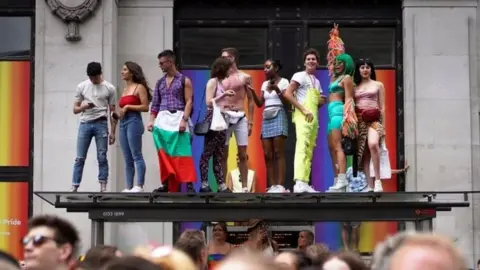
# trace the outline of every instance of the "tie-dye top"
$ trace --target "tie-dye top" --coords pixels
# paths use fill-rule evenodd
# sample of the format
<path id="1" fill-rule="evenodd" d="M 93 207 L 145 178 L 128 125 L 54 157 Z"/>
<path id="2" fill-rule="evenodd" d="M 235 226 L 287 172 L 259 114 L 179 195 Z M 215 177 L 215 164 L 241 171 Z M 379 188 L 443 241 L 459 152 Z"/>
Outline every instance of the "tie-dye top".
<path id="1" fill-rule="evenodd" d="M 226 254 L 209 254 L 207 260 L 207 269 L 209 270 L 213 270 L 217 267 L 221 260 L 222 260 L 225 258 Z"/>

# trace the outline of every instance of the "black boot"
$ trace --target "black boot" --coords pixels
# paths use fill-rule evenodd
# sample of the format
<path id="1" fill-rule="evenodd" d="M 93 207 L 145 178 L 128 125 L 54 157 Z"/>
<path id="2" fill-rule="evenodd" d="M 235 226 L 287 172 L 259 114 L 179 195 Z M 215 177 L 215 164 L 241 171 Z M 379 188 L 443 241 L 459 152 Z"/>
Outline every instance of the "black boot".
<path id="1" fill-rule="evenodd" d="M 165 184 L 162 186 L 158 188 L 153 190 L 154 193 L 161 193 L 168 192 L 168 183 L 169 182 L 165 181 Z"/>
<path id="2" fill-rule="evenodd" d="M 195 194 L 196 192 L 192 183 L 187 183 L 187 193 L 192 194 L 192 193 Z"/>

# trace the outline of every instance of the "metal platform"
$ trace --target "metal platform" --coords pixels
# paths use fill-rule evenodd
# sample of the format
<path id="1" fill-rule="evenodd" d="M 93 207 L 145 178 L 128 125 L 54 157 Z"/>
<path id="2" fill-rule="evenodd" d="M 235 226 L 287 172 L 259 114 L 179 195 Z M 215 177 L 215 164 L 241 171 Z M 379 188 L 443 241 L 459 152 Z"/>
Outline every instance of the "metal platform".
<path id="1" fill-rule="evenodd" d="M 437 211 L 450 211 L 454 207 L 469 207 L 469 192 L 408 192 L 386 193 L 304 193 L 266 194 L 260 193 L 244 194 L 234 193 L 230 194 L 216 193 L 189 194 L 183 193 L 102 193 L 80 192 L 73 193 L 65 192 L 35 192 L 35 194 L 56 208 L 64 208 L 69 212 L 87 212 L 92 222 L 92 244 L 103 244 L 103 232 L 104 222 L 156 222 L 215 221 L 221 220 L 234 221 L 244 221 L 254 217 L 261 218 L 271 221 L 309 221 L 313 222 L 324 221 L 414 221 L 418 230 L 432 230 L 432 221 L 436 216 Z"/>

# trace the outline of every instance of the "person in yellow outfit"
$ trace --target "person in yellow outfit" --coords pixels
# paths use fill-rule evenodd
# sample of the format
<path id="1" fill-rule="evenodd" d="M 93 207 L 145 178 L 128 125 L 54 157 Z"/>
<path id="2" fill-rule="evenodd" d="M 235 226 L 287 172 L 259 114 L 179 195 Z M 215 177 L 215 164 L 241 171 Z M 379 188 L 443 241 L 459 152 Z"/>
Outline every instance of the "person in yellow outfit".
<path id="1" fill-rule="evenodd" d="M 318 108 L 322 106 L 327 98 L 323 95 L 319 80 L 314 76 L 319 63 L 319 53 L 314 49 L 309 49 L 305 51 L 303 58 L 305 70 L 294 74 L 284 95 L 285 99 L 291 103 L 295 109 L 291 120 L 295 123 L 296 137 L 296 144 L 294 162 L 294 178 L 295 184 L 293 190 L 294 193 L 311 192 L 317 192 L 314 188 L 309 185 L 312 158 L 318 132 Z"/>

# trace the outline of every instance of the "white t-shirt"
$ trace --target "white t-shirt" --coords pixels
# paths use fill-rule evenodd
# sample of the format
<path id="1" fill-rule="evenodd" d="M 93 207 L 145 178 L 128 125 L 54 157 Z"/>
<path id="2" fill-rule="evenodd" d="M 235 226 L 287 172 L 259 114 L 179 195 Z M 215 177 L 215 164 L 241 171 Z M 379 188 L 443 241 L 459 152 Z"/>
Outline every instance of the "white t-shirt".
<path id="1" fill-rule="evenodd" d="M 319 81 L 314 75 L 310 75 L 305 71 L 300 71 L 302 72 L 298 72 L 293 75 L 291 81 L 295 81 L 300 84 L 296 92 L 296 97 L 299 103 L 303 103 L 306 97 L 307 91 L 310 88 L 314 88 L 318 89 L 321 94 L 323 92 Z"/>
<path id="2" fill-rule="evenodd" d="M 276 105 L 282 105 L 282 102 L 276 91 L 273 91 L 269 92 L 268 89 L 269 81 L 264 81 L 261 87 L 265 101 L 265 110 L 269 110 L 274 109 L 275 104 Z M 280 92 L 284 92 L 288 86 L 289 85 L 289 81 L 285 78 L 281 78 L 277 86 L 280 90 Z"/>
<path id="3" fill-rule="evenodd" d="M 95 105 L 93 108 L 86 109 L 85 111 L 81 113 L 80 120 L 82 122 L 86 122 L 94 120 L 99 118 L 108 116 L 108 109 L 109 105 L 115 105 L 116 101 L 116 90 L 114 86 L 110 83 L 104 80 L 101 84 L 94 84 L 88 79 L 78 84 L 75 94 L 74 98 L 75 102 L 81 102 L 86 101 Z"/>

